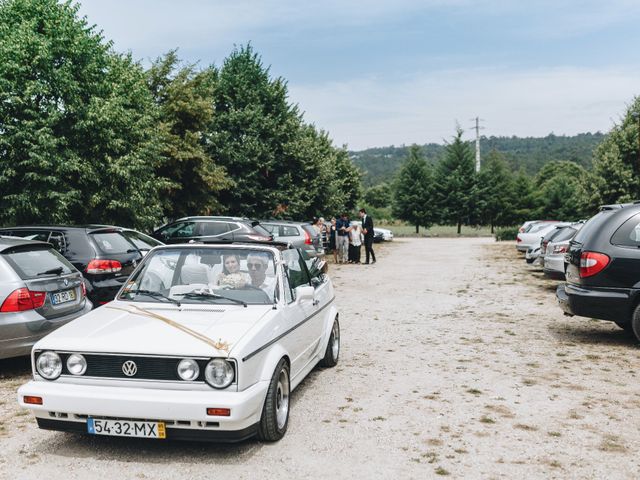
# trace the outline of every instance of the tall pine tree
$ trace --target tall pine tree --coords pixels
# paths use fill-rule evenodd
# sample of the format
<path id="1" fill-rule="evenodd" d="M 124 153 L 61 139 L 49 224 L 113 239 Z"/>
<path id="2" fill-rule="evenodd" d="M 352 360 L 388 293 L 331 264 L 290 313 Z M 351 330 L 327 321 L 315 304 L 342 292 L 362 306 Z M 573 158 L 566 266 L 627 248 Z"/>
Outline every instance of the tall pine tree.
<path id="1" fill-rule="evenodd" d="M 452 142 L 445 147 L 445 156 L 437 166 L 436 179 L 436 198 L 443 223 L 457 225 L 457 233 L 460 234 L 462 224 L 469 223 L 476 211 L 476 184 L 474 158 L 473 154 L 468 143 L 462 140 L 463 130 L 458 126 Z"/>
<path id="2" fill-rule="evenodd" d="M 432 202 L 433 182 L 433 172 L 421 154 L 420 147 L 416 145 L 412 145 L 409 150 L 409 154 L 405 163 L 401 166 L 394 183 L 393 213 L 399 218 L 414 225 L 418 234 L 420 225 L 427 228 L 433 223 L 435 213 Z"/>

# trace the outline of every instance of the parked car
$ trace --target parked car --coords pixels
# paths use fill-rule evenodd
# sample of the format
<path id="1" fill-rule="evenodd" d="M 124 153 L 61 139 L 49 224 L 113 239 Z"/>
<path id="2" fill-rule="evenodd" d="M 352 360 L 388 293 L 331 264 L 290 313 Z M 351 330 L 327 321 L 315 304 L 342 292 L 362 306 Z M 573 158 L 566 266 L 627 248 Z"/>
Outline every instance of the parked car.
<path id="1" fill-rule="evenodd" d="M 280 439 L 287 431 L 292 392 L 317 364 L 330 368 L 339 362 L 340 332 L 333 287 L 318 258 L 305 262 L 301 251 L 282 244 L 182 244 L 157 247 L 146 256 L 113 302 L 62 328 L 38 342 L 32 350 L 33 379 L 18 389 L 19 404 L 32 410 L 40 428 L 116 436 L 175 439 L 239 441 L 255 435 L 268 442 Z M 239 270 L 230 271 L 220 282 L 211 282 L 229 258 L 235 258 Z"/>
<path id="2" fill-rule="evenodd" d="M 632 331 L 640 340 L 640 203 L 627 206 L 611 206 L 605 207 L 587 222 L 571 241 L 565 258 L 566 264 L 566 283 L 560 284 L 556 291 L 556 296 L 562 309 L 567 314 L 613 321 L 622 328 Z"/>
<path id="3" fill-rule="evenodd" d="M 532 223 L 524 230 L 526 232 L 518 233 L 516 239 L 516 247 L 518 251 L 525 252 L 532 247 L 537 247 L 544 235 L 560 222 L 556 221 L 542 221 L 540 222 Z"/>
<path id="4" fill-rule="evenodd" d="M 540 222 L 540 220 L 530 220 L 532 221 L 527 221 L 523 223 L 523 224 L 519 229 L 519 233 L 524 233 L 530 225 L 536 223 Z"/>
<path id="5" fill-rule="evenodd" d="M 392 231 L 384 228 L 374 227 L 374 243 L 380 243 L 384 241 L 393 241 L 393 235 Z M 353 220 L 349 223 L 354 224 L 358 224 L 356 225 L 361 226 L 361 221 L 357 220 Z"/>
<path id="6" fill-rule="evenodd" d="M 569 223 L 560 222 L 554 223 L 547 227 L 540 230 L 540 232 L 547 231 L 537 244 L 532 245 L 527 251 L 525 257 L 527 263 L 537 263 L 544 266 L 544 256 L 546 252 L 548 243 L 552 239 L 563 229 L 569 226 Z"/>
<path id="7" fill-rule="evenodd" d="M 259 221 L 245 218 L 235 217 L 209 216 L 193 216 L 179 219 L 163 226 L 152 233 L 152 237 L 166 244 L 185 243 L 201 241 L 237 242 L 241 241 L 256 242 L 271 242 L 273 238 L 272 234 L 260 225 Z"/>
<path id="8" fill-rule="evenodd" d="M 378 243 L 382 241 L 392 241 L 393 239 L 393 233 L 391 230 L 383 228 L 378 227 L 374 227 L 374 242 Z"/>
<path id="9" fill-rule="evenodd" d="M 52 331 L 90 311 L 93 305 L 86 297 L 86 292 L 81 273 L 47 243 L 0 235 L 0 359 L 24 355 L 29 353 L 34 343 Z"/>
<path id="10" fill-rule="evenodd" d="M 298 248 L 305 250 L 308 256 L 312 257 L 324 255 L 324 249 L 322 243 L 322 237 L 310 223 L 276 220 L 262 220 L 259 225 L 272 234 L 275 241 L 287 242 Z"/>
<path id="11" fill-rule="evenodd" d="M 540 263 L 543 268 L 543 272 L 545 276 L 552 279 L 565 280 L 564 258 L 570 241 L 577 232 L 581 229 L 584 224 L 582 221 L 559 229 L 552 234 L 549 238 L 545 237 L 542 242 L 540 259 Z"/>
<path id="12" fill-rule="evenodd" d="M 74 226 L 53 225 L 49 226 L 27 226 L 4 228 L 0 229 L 0 235 L 8 235 L 49 242 L 82 273 L 86 281 L 87 295 L 94 305 L 102 305 L 111 301 L 143 256 L 141 252 L 124 234 L 122 229 L 118 227 L 98 225 Z"/>

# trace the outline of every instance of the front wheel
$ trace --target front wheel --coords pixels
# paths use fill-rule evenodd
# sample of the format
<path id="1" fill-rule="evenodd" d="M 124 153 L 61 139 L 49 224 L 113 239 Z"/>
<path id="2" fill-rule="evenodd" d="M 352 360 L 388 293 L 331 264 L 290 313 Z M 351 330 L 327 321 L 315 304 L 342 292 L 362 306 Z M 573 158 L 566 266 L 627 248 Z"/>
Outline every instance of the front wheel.
<path id="1" fill-rule="evenodd" d="M 331 333 L 323 359 L 319 362 L 322 367 L 331 367 L 335 366 L 338 362 L 339 355 L 340 351 L 340 328 L 338 318 L 336 317 L 333 324 Z"/>
<path id="2" fill-rule="evenodd" d="M 286 432 L 288 424 L 289 412 L 290 384 L 289 367 L 284 358 L 278 363 L 271 380 L 267 393 L 258 430 L 258 439 L 266 441 L 273 442 L 281 439 Z"/>
<path id="3" fill-rule="evenodd" d="M 631 323 L 631 329 L 636 338 L 640 341 L 640 303 L 635 309 L 632 316 Z"/>

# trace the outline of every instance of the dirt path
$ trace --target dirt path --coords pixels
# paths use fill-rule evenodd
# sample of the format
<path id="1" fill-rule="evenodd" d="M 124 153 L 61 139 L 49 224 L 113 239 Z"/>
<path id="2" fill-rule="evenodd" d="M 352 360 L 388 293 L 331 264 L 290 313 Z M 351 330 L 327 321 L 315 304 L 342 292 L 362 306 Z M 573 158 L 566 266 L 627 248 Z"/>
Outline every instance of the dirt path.
<path id="1" fill-rule="evenodd" d="M 436 478 L 447 474 L 454 478 L 638 478 L 640 473 L 639 392 L 636 379 L 640 352 L 634 340 L 611 323 L 564 317 L 556 305 L 552 283 L 522 261 L 512 244 L 498 244 L 489 239 L 400 239 L 379 248 L 379 262 L 371 266 L 336 266 L 332 272 L 341 313 L 343 348 L 340 363 L 334 370 L 315 370 L 294 393 L 289 429 L 284 439 L 273 445 L 251 441 L 238 445 L 157 442 L 89 437 L 37 430 L 30 415 L 23 415 L 16 405 L 15 388 L 27 378 L 28 367 L 24 361 L 0 361 L 0 478 L 58 479 L 67 478 L 236 478 Z"/>

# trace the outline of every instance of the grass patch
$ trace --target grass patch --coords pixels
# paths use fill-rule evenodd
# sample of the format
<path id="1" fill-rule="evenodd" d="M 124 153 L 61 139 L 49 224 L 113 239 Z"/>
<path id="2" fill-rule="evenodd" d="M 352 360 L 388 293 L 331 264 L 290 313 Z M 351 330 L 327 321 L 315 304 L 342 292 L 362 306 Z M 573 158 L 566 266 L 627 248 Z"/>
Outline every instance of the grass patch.
<path id="1" fill-rule="evenodd" d="M 562 434 L 560 432 L 554 431 L 549 431 L 548 434 L 549 436 L 554 437 L 561 437 Z"/>
<path id="2" fill-rule="evenodd" d="M 470 394 L 478 396 L 478 395 L 482 394 L 482 391 L 474 388 L 471 388 L 466 391 L 466 392 Z"/>
<path id="3" fill-rule="evenodd" d="M 482 423 L 489 424 L 494 424 L 496 423 L 494 419 L 488 416 L 484 415 L 480 418 L 480 422 Z"/>
<path id="4" fill-rule="evenodd" d="M 421 227 L 418 234 L 415 233 L 415 226 L 401 223 L 395 224 L 389 224 L 379 223 L 377 226 L 391 230 L 395 237 L 484 237 L 492 236 L 490 226 L 484 226 L 475 227 L 471 226 L 462 226 L 460 235 L 457 234 L 457 225 L 434 225 L 427 229 Z"/>
<path id="5" fill-rule="evenodd" d="M 605 435 L 601 443 L 598 448 L 600 451 L 607 452 L 612 452 L 623 453 L 627 452 L 627 447 L 621 443 L 619 437 L 612 435 Z"/>
<path id="6" fill-rule="evenodd" d="M 529 425 L 523 424 L 517 424 L 513 426 L 515 427 L 514 428 L 526 431 L 537 431 L 538 429 L 537 427 Z"/>
<path id="7" fill-rule="evenodd" d="M 437 475 L 446 476 L 451 475 L 449 474 L 451 473 L 442 467 L 440 466 L 434 470 Z"/>

